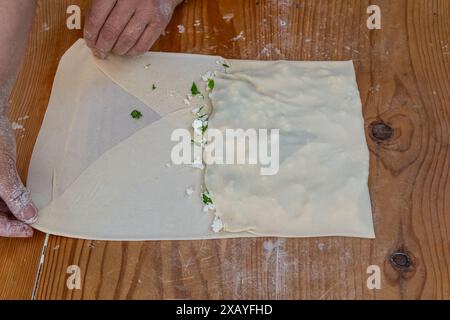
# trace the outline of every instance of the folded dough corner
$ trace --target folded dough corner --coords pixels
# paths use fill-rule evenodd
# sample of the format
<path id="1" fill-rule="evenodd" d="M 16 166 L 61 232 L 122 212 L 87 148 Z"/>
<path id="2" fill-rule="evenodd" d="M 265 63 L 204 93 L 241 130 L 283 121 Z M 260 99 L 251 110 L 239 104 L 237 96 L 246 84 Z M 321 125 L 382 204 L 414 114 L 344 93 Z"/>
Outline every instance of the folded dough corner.
<path id="1" fill-rule="evenodd" d="M 361 105 L 352 62 L 308 62 L 227 60 L 231 67 L 227 72 L 217 72 L 210 101 L 205 91 L 204 97 L 214 107 L 207 126 L 224 132 L 229 128 L 279 129 L 279 166 L 277 174 L 263 177 L 253 165 L 231 165 L 211 164 L 203 171 L 188 165 L 170 165 L 172 147 L 171 134 L 176 129 L 189 129 L 194 119 L 195 100 L 185 102 L 193 82 L 203 85 L 201 75 L 218 69 L 220 57 L 212 56 L 153 52 L 137 58 L 129 59 L 114 56 L 102 61 L 93 57 L 81 38 L 63 55 L 56 75 L 48 108 L 33 152 L 27 184 L 41 215 L 34 227 L 46 233 L 83 239 L 132 241 L 149 240 L 183 240 L 266 236 L 299 237 L 338 236 L 375 238 L 368 187 L 369 155 L 365 139 Z M 201 196 L 206 187 L 213 198 L 217 212 L 204 212 Z M 222 220 L 224 228 L 220 233 L 210 229 L 215 215 Z M 142 112 L 140 120 L 129 117 L 133 109 Z"/>

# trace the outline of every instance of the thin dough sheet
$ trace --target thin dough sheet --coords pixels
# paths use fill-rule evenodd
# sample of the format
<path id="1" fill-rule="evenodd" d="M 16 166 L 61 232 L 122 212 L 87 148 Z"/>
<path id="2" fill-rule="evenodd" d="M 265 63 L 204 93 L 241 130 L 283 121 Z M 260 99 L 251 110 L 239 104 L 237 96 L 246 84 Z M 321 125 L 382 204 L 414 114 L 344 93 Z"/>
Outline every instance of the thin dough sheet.
<path id="1" fill-rule="evenodd" d="M 227 129 L 279 129 L 279 169 L 275 175 L 261 175 L 261 169 L 270 165 L 230 165 L 214 164 L 208 166 L 205 180 L 225 229 L 230 232 L 249 232 L 262 236 L 303 237 L 325 236 L 374 237 L 371 207 L 368 186 L 369 154 L 365 138 L 361 104 L 352 62 L 292 62 L 232 61 L 230 71 L 215 78 L 215 86 L 212 96 L 214 112 L 209 122 L 209 128 L 219 129 L 224 137 Z"/>
<path id="2" fill-rule="evenodd" d="M 223 219 L 229 232 L 214 233 L 210 228 L 215 214 L 203 211 L 201 194 L 206 172 L 187 165 L 170 165 L 171 151 L 175 143 L 170 140 L 173 129 L 190 128 L 194 117 L 191 111 L 200 102 L 194 99 L 187 106 L 185 100 L 193 82 L 202 83 L 200 76 L 208 71 L 217 70 L 219 57 L 168 53 L 149 53 L 136 59 L 113 57 L 101 61 L 94 59 L 82 39 L 69 49 L 60 62 L 46 115 L 34 149 L 28 177 L 28 186 L 40 211 L 40 217 L 34 228 L 51 234 L 86 239 L 111 240 L 188 240 L 273 235 L 294 237 L 336 235 L 374 237 L 367 186 L 368 156 L 362 125 L 361 108 L 352 66 L 350 62 L 316 64 L 308 63 L 280 62 L 277 68 L 270 64 L 230 60 L 237 73 L 217 76 L 212 102 L 216 105 L 210 124 L 219 127 L 229 125 L 252 126 L 262 117 L 250 117 L 248 122 L 241 122 L 230 104 L 234 100 L 250 103 L 259 99 L 258 105 L 241 104 L 243 117 L 268 102 L 257 93 L 265 89 L 265 68 L 270 73 L 290 66 L 297 71 L 283 74 L 292 77 L 290 85 L 278 94 L 269 90 L 267 99 L 288 99 L 276 105 L 292 116 L 292 120 L 278 124 L 274 118 L 257 124 L 264 127 L 271 126 L 290 127 L 294 125 L 301 129 L 289 130 L 288 144 L 281 146 L 283 160 L 278 181 L 264 186 L 258 177 L 251 175 L 254 168 L 244 169 L 246 178 L 254 179 L 255 191 L 279 186 L 287 193 L 281 210 L 275 205 L 265 206 L 269 193 L 260 191 L 259 198 L 245 204 L 235 200 L 246 188 L 226 189 L 235 174 L 234 168 L 207 167 L 206 183 L 216 197 L 218 213 Z M 271 230 L 265 220 L 271 218 L 265 209 L 258 218 L 255 214 L 261 204 L 280 215 L 280 221 Z M 245 93 L 239 73 L 250 76 L 252 85 L 262 86 L 252 93 Z M 324 145 L 308 145 L 304 132 L 316 136 Z M 131 119 L 130 114 L 135 108 L 144 114 L 140 120 Z M 334 186 L 342 186 L 343 193 L 329 192 Z M 233 82 L 238 89 L 226 97 Z M 286 178 L 290 173 L 294 166 L 298 169 L 291 179 Z M 281 189 L 272 199 L 281 200 Z M 303 80 L 314 86 L 302 88 Z M 317 159 L 318 167 L 307 165 Z M 297 179 L 304 179 L 303 191 Z M 307 77 L 297 76 L 308 69 Z M 186 192 L 187 188 L 194 190 L 190 196 Z M 344 98 L 350 98 L 348 105 L 343 103 Z M 313 129 L 314 125 L 322 126 L 321 130 Z M 328 152 L 326 147 L 337 142 Z M 314 171 L 320 179 L 313 180 Z M 288 221 L 291 217 L 298 228 Z M 281 221 L 288 223 L 283 230 Z M 323 211 L 314 216 L 315 209 Z M 226 125 L 227 118 L 235 119 Z M 327 161 L 325 155 L 334 156 Z M 351 175 L 344 179 L 343 173 Z M 294 103 L 300 98 L 303 103 Z M 328 186 L 317 186 L 322 182 Z"/>

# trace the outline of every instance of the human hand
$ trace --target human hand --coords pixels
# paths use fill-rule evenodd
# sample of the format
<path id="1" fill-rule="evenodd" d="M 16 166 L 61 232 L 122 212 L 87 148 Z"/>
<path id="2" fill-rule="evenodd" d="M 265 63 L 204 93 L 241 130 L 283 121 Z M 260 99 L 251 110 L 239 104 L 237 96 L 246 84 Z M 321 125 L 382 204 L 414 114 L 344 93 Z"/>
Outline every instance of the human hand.
<path id="1" fill-rule="evenodd" d="M 96 56 L 102 59 L 106 58 L 110 53 L 121 55 L 137 56 L 148 51 L 166 28 L 171 18 L 175 7 L 183 0 L 93 0 L 92 5 L 87 16 L 84 31 L 84 36 L 87 46 L 91 48 Z"/>
<path id="2" fill-rule="evenodd" d="M 32 202 L 30 194 L 21 181 L 16 168 L 16 155 L 15 136 L 6 114 L 5 107 L 0 106 L 0 237 L 31 237 L 33 234 L 33 229 L 28 225 L 35 222 L 37 218 L 37 210 L 35 206 Z"/>

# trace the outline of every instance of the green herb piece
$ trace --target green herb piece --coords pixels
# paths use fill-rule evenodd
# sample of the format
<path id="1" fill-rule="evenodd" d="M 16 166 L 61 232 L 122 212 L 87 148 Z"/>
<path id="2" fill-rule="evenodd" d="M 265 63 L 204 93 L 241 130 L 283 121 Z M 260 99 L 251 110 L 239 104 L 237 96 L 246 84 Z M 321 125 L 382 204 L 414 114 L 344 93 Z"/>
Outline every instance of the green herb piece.
<path id="1" fill-rule="evenodd" d="M 133 110 L 131 113 L 131 117 L 134 119 L 140 119 L 143 115 L 140 111 L 136 110 Z"/>
<path id="2" fill-rule="evenodd" d="M 201 127 L 201 131 L 203 135 L 207 130 L 208 128 L 208 124 L 204 125 Z"/>
<path id="3" fill-rule="evenodd" d="M 230 66 L 228 64 L 224 63 L 221 65 L 225 68 L 230 68 Z"/>
<path id="4" fill-rule="evenodd" d="M 201 94 L 201 92 L 199 91 L 197 86 L 195 82 L 194 81 L 191 88 L 191 92 L 193 96 L 195 96 Z"/>
<path id="5" fill-rule="evenodd" d="M 156 90 L 157 88 L 155 84 L 153 84 L 152 87 L 152 91 Z"/>
<path id="6" fill-rule="evenodd" d="M 198 117 L 200 119 L 204 117 L 205 116 L 207 116 L 207 114 L 201 114 L 201 112 L 204 108 L 204 106 L 203 106 L 199 108 L 198 109 L 195 113 Z"/>
<path id="7" fill-rule="evenodd" d="M 210 194 L 202 193 L 202 200 L 205 205 L 213 204 L 212 200 L 209 195 Z"/>
<path id="8" fill-rule="evenodd" d="M 207 84 L 210 91 L 212 91 L 214 88 L 215 83 L 213 79 L 208 79 L 208 84 Z"/>

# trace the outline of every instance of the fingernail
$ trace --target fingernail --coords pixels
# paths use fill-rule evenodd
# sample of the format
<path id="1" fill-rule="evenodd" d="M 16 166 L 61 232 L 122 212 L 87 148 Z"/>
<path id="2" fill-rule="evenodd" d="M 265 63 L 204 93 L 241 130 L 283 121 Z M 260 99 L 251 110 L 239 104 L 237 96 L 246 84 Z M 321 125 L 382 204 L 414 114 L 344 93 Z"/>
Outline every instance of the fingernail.
<path id="1" fill-rule="evenodd" d="M 34 204 L 32 202 L 25 207 L 18 213 L 18 216 L 22 217 L 22 221 L 28 224 L 32 224 L 36 222 L 38 217 L 38 211 Z"/>

